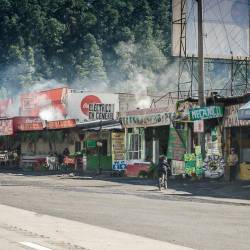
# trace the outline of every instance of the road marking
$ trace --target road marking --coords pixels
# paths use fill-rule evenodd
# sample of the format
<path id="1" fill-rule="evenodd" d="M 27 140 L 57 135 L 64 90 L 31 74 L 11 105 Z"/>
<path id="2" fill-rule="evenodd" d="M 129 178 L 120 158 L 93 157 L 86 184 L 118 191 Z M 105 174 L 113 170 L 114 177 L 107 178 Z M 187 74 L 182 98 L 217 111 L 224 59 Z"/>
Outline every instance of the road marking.
<path id="1" fill-rule="evenodd" d="M 37 250 L 52 250 L 52 249 L 44 247 L 34 243 L 28 242 L 18 242 L 21 244 Z"/>

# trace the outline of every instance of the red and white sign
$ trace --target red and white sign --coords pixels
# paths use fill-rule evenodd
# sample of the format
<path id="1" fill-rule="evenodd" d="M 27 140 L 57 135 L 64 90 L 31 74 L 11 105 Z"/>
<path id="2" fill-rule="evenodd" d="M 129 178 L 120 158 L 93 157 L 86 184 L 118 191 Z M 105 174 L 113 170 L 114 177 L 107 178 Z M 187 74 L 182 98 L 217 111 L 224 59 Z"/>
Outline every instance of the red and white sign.
<path id="1" fill-rule="evenodd" d="M 14 123 L 14 130 L 17 131 L 30 131 L 43 130 L 44 127 L 43 122 L 39 117 L 15 117 L 14 119 L 13 117 Z"/>
<path id="2" fill-rule="evenodd" d="M 76 121 L 73 119 L 67 119 L 69 120 L 65 120 L 53 121 L 47 122 L 47 129 L 59 129 L 68 128 L 72 128 L 76 127 Z"/>
<path id="3" fill-rule="evenodd" d="M 89 114 L 89 108 L 90 104 L 101 104 L 102 102 L 99 97 L 98 97 L 94 95 L 89 95 L 85 97 L 84 97 L 81 102 L 81 109 L 84 115 L 85 114 L 87 117 Z"/>
<path id="4" fill-rule="evenodd" d="M 14 131 L 13 126 L 13 120 L 11 119 L 1 119 L 0 122 L 0 136 L 2 136 L 13 135 Z"/>
<path id="5" fill-rule="evenodd" d="M 199 133 L 203 133 L 204 131 L 204 120 L 197 120 L 199 121 L 194 121 L 193 124 L 194 124 L 193 128 L 194 132 Z"/>
<path id="6" fill-rule="evenodd" d="M 29 93 L 21 95 L 20 100 L 20 112 L 22 116 L 34 116 L 38 117 L 42 111 L 46 110 L 47 109 L 52 109 L 62 114 L 62 116 L 67 114 L 65 104 L 64 105 L 65 97 L 67 92 L 67 88 L 56 88 L 58 89 L 54 89 L 37 92 Z"/>
<path id="7" fill-rule="evenodd" d="M 119 94 L 105 93 L 92 92 L 86 91 L 81 91 L 69 89 L 67 95 L 67 104 L 68 118 L 76 119 L 80 122 L 88 121 L 90 120 L 89 113 L 90 113 L 89 108 L 90 107 L 95 104 L 106 104 L 114 106 L 114 116 L 110 116 L 111 118 L 116 119 L 116 115 L 119 111 Z M 91 119 L 96 116 L 91 115 Z M 91 114 L 93 114 L 93 110 L 92 109 Z M 98 121 L 98 118 L 94 118 L 97 119 Z"/>

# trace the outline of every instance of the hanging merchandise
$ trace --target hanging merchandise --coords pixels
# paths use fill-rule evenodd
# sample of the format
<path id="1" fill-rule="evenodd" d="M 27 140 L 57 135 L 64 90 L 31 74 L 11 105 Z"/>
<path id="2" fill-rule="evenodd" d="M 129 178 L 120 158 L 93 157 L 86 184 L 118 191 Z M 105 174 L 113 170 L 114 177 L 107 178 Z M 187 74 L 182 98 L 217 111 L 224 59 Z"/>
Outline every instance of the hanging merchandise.
<path id="1" fill-rule="evenodd" d="M 203 160 L 201 152 L 201 146 L 196 146 L 195 148 L 195 152 L 196 168 L 195 170 L 196 176 L 202 176 L 203 174 Z"/>
<path id="2" fill-rule="evenodd" d="M 224 159 L 220 156 L 216 155 L 209 155 L 205 158 L 204 163 L 204 167 L 203 165 L 204 173 L 206 178 L 219 178 L 223 176 L 224 175 L 225 163 Z"/>
<path id="3" fill-rule="evenodd" d="M 184 155 L 185 167 L 185 173 L 190 176 L 193 176 L 195 174 L 196 170 L 196 157 L 194 153 L 188 153 Z"/>

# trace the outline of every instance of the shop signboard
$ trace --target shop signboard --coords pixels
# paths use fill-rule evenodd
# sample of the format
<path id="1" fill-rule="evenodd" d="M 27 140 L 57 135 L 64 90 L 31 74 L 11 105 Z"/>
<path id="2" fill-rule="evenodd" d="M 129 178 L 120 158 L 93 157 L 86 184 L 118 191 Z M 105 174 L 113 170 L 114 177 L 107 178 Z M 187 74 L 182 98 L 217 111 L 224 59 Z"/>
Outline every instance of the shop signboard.
<path id="1" fill-rule="evenodd" d="M 39 117 L 16 117 L 12 120 L 14 120 L 14 130 L 19 131 L 33 131 L 42 130 L 44 129 L 44 125 L 42 121 Z"/>
<path id="2" fill-rule="evenodd" d="M 127 166 L 127 164 L 125 158 L 125 143 L 124 138 L 125 140 L 125 134 L 122 132 L 113 132 L 111 136 L 112 136 L 112 169 L 115 170 L 124 170 Z"/>
<path id="3" fill-rule="evenodd" d="M 86 141 L 86 144 L 87 148 L 96 148 L 97 146 L 97 141 L 96 140 L 92 140 L 90 139 Z"/>
<path id="4" fill-rule="evenodd" d="M 47 122 L 46 126 L 48 130 L 49 129 L 57 129 L 72 128 L 76 127 L 76 121 L 73 119 L 69 119 L 67 120 L 63 120 L 53 121 Z"/>
<path id="5" fill-rule="evenodd" d="M 197 120 L 199 121 L 194 121 L 193 126 L 194 124 L 193 128 L 193 131 L 196 133 L 200 133 L 204 132 L 204 120 Z"/>
<path id="6" fill-rule="evenodd" d="M 171 107 L 164 108 L 144 109 L 132 111 L 128 111 L 122 119 L 122 123 L 124 127 L 128 128 L 143 127 L 148 127 L 157 126 L 170 125 L 172 120 L 174 117 L 174 107 L 170 106 Z"/>
<path id="7" fill-rule="evenodd" d="M 189 110 L 192 109 L 196 108 L 197 107 L 197 103 L 196 102 L 184 101 L 178 101 L 176 104 L 176 119 L 184 120 L 188 120 L 189 116 Z"/>
<path id="8" fill-rule="evenodd" d="M 185 163 L 184 161 L 172 160 L 171 166 L 172 168 L 172 175 L 180 175 L 185 173 Z"/>
<path id="9" fill-rule="evenodd" d="M 167 158 L 169 159 L 182 161 L 185 153 L 186 153 L 187 137 L 187 130 L 183 129 L 178 129 L 178 130 L 172 127 L 170 129 L 168 143 L 168 149 Z"/>
<path id="10" fill-rule="evenodd" d="M 189 117 L 191 121 L 203 120 L 210 119 L 218 118 L 223 117 L 223 108 L 220 106 L 208 106 L 210 107 L 206 107 L 191 109 L 189 111 Z"/>
<path id="11" fill-rule="evenodd" d="M 93 103 L 89 104 L 89 120 L 114 120 L 114 104 L 109 104 L 95 103 L 91 104 Z"/>
<path id="12" fill-rule="evenodd" d="M 11 119 L 0 119 L 0 136 L 13 135 L 14 131 L 13 126 L 13 120 Z"/>
<path id="13" fill-rule="evenodd" d="M 23 116 L 38 116 L 46 111 L 52 114 L 50 116 L 56 115 L 61 117 L 65 116 L 67 112 L 65 106 L 65 99 L 67 91 L 67 88 L 55 88 L 57 89 L 52 89 L 38 92 L 28 93 L 22 94 L 20 97 L 20 114 Z"/>
<path id="14" fill-rule="evenodd" d="M 239 120 L 238 114 L 239 110 L 242 105 L 243 104 L 238 104 L 236 105 L 232 105 L 225 107 L 225 113 L 224 117 L 223 122 L 224 127 L 228 128 L 233 127 L 249 126 L 250 124 L 250 120 Z"/>
<path id="15" fill-rule="evenodd" d="M 67 102 L 66 100 L 67 106 L 68 118 L 73 118 L 81 122 L 92 120 L 111 120 L 116 119 L 119 111 L 119 95 L 111 93 L 102 93 L 87 91 L 81 91 L 69 89 L 67 95 Z"/>

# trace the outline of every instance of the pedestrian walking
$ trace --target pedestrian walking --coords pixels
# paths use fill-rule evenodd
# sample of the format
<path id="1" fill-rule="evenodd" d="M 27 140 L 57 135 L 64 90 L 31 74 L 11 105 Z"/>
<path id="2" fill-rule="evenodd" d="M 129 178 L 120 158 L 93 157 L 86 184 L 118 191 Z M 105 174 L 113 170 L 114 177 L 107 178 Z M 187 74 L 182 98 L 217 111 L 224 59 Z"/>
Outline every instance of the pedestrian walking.
<path id="1" fill-rule="evenodd" d="M 231 148 L 231 150 L 227 160 L 227 163 L 229 167 L 230 171 L 230 176 L 229 181 L 234 181 L 236 179 L 237 171 L 238 161 L 239 163 L 238 155 L 236 153 L 234 148 Z"/>
<path id="2" fill-rule="evenodd" d="M 166 190 L 167 186 L 167 174 L 168 168 L 169 166 L 165 156 L 160 156 L 158 166 L 158 182 L 159 190 L 161 190 L 162 185 Z"/>

